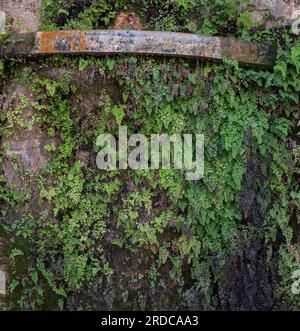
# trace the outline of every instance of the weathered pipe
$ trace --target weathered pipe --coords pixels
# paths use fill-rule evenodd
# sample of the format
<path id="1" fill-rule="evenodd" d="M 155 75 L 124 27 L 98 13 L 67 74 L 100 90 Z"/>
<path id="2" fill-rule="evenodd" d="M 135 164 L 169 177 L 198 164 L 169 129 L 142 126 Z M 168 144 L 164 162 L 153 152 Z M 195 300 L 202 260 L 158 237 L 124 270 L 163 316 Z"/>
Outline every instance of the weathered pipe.
<path id="1" fill-rule="evenodd" d="M 0 56 L 10 58 L 21 56 L 28 57 L 38 55 L 67 54 L 87 54 L 94 55 L 117 54 L 154 55 L 165 56 L 174 56 L 190 58 L 215 60 L 232 59 L 242 63 L 253 65 L 270 66 L 274 64 L 276 57 L 276 49 L 259 43 L 218 37 L 201 36 L 185 33 L 142 31 L 104 30 L 86 31 L 73 30 L 69 31 L 55 31 L 14 34 L 10 35 L 5 39 L 0 42 Z"/>

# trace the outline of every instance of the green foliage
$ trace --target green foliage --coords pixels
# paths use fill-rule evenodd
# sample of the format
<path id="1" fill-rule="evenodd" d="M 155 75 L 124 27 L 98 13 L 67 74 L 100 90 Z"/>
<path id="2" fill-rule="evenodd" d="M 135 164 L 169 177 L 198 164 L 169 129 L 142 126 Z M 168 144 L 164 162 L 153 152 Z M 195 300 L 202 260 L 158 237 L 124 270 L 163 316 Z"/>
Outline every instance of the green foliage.
<path id="1" fill-rule="evenodd" d="M 4 60 L 2 59 L 0 59 L 0 76 L 1 78 L 4 74 L 4 68 L 5 70 L 4 64 Z"/>
<path id="2" fill-rule="evenodd" d="M 299 269 L 299 246 L 297 235 L 299 227 L 299 187 L 297 181 L 299 170 L 299 147 L 296 143 L 299 105 L 300 47 L 286 31 L 282 36 L 284 45 L 274 69 L 269 71 L 240 67 L 235 61 L 225 61 L 219 64 L 190 62 L 181 60 L 126 57 L 104 59 L 89 57 L 44 59 L 37 62 L 28 75 L 24 76 L 16 63 L 8 64 L 3 73 L 27 86 L 35 97 L 35 103 L 24 96 L 5 115 L 1 114 L 1 136 L 6 137 L 18 127 L 26 129 L 37 128 L 54 140 L 44 145 L 48 162 L 37 176 L 24 175 L 35 189 L 31 194 L 17 194 L 15 189 L 7 184 L 4 175 L 0 174 L 0 215 L 5 220 L 3 228 L 10 239 L 10 259 L 12 274 L 10 286 L 12 307 L 16 309 L 110 309 L 125 305 L 131 309 L 150 307 L 159 291 L 171 297 L 170 307 L 190 308 L 191 299 L 202 298 L 196 309 L 234 309 L 228 299 L 228 282 L 239 272 L 241 283 L 250 279 L 253 284 L 260 283 L 262 274 L 271 279 L 277 273 L 276 283 L 266 285 L 261 292 L 270 293 L 268 285 L 273 286 L 282 308 L 296 309 L 300 298 L 291 292 L 293 272 Z M 154 133 L 201 133 L 205 135 L 205 177 L 196 183 L 186 181 L 184 173 L 172 169 L 136 171 L 124 170 L 105 172 L 95 168 L 96 138 L 100 133 L 117 133 L 120 125 L 128 125 L 128 135 L 139 132 L 149 137 Z M 147 17 L 148 3 L 144 2 L 141 11 L 148 28 L 240 36 L 255 40 L 275 40 L 277 33 L 254 31 L 258 26 L 252 24 L 249 11 L 240 9 L 241 1 L 232 0 L 222 1 L 154 0 L 151 4 L 158 16 Z M 74 1 L 44 1 L 45 11 L 44 28 L 101 28 L 109 26 L 119 10 L 131 10 L 138 2 L 110 1 L 92 1 L 74 16 Z M 59 79 L 45 78 L 44 67 L 69 68 Z M 30 122 L 22 122 L 21 112 L 32 107 L 36 111 Z M 81 151 L 88 152 L 87 160 L 80 160 Z M 255 297 L 254 293 L 241 294 L 237 297 Z M 85 82 L 78 82 L 78 71 Z M 4 152 L 0 157 L 1 163 L 5 161 Z M 82 305 L 81 296 L 88 302 Z M 59 17 L 64 23 L 59 27 Z"/>
<path id="3" fill-rule="evenodd" d="M 125 115 L 124 110 L 124 106 L 120 105 L 118 106 L 114 106 L 112 110 L 112 112 L 115 118 L 118 125 L 121 126 L 122 122 L 123 119 Z"/>
<path id="4" fill-rule="evenodd" d="M 176 31 L 188 31 L 196 33 L 209 35 L 230 33 L 231 34 L 240 34 L 244 36 L 249 36 L 249 32 L 258 27 L 260 23 L 253 23 L 250 12 L 252 1 L 232 0 L 167 0 L 158 0 L 146 1 L 142 0 L 132 1 L 93 0 L 86 3 L 81 4 L 74 0 L 69 1 L 55 0 L 44 0 L 44 21 L 41 27 L 44 30 L 50 30 L 55 28 L 68 29 L 97 29 L 106 28 L 111 26 L 118 12 L 123 11 L 133 11 L 139 14 L 147 29 L 155 30 Z"/>

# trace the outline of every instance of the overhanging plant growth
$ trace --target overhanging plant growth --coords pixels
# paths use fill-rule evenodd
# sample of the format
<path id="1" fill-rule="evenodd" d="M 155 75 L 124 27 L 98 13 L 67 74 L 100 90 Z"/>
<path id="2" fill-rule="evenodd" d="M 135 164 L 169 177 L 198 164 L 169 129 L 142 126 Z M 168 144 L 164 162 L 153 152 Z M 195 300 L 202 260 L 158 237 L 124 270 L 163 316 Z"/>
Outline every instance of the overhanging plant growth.
<path id="1" fill-rule="evenodd" d="M 300 43 L 288 30 L 260 30 L 250 22 L 244 12 L 238 10 L 238 1 L 163 1 L 105 1 L 48 1 L 44 28 L 107 28 L 118 11 L 140 8 L 147 26 L 167 30 L 229 35 L 259 41 L 276 43 L 280 50 L 274 68 L 267 70 L 243 67 L 234 61 L 225 60 L 218 64 L 203 61 L 127 56 L 101 58 L 58 56 L 30 61 L 0 62 L 1 88 L 0 136 L 1 140 L 0 212 L 1 234 L 9 243 L 5 251 L 10 261 L 10 290 L 9 303 L 12 309 L 41 310 L 135 309 L 260 310 L 298 309 L 300 301 L 291 275 L 300 269 L 299 243 L 299 143 Z M 139 133 L 149 136 L 154 133 L 202 133 L 205 137 L 205 177 L 197 182 L 186 181 L 183 173 L 175 169 L 138 171 L 125 170 L 101 171 L 96 167 L 97 135 L 108 132 L 117 135 L 120 125 L 127 125 L 130 134 Z M 16 179 L 7 178 L 7 142 L 16 139 L 26 131 L 43 136 L 44 165 L 36 175 L 24 170 L 18 157 L 9 158 L 9 166 Z M 202 13 L 193 26 L 187 25 L 196 9 Z M 165 9 L 168 16 L 160 14 Z M 199 8 L 206 8 L 205 15 Z"/>

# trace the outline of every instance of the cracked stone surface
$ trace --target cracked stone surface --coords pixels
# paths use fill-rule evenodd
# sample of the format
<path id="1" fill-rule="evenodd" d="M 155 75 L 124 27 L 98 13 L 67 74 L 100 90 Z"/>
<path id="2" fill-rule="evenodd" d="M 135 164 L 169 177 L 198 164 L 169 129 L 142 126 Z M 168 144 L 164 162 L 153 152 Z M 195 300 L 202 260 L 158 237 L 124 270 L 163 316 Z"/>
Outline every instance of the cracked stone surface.
<path id="1" fill-rule="evenodd" d="M 41 17 L 42 7 L 41 0 L 0 0 L 0 10 L 4 11 L 12 20 L 12 30 L 15 32 L 24 32 L 37 31 L 40 23 Z"/>

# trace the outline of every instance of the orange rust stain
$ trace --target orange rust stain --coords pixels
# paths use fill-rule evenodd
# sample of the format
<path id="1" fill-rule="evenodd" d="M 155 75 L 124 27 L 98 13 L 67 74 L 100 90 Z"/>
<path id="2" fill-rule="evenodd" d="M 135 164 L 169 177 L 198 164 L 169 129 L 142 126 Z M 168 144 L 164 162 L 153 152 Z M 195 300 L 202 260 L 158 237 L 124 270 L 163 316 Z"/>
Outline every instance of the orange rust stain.
<path id="1" fill-rule="evenodd" d="M 117 17 L 114 24 L 112 28 L 118 30 L 143 30 L 143 25 L 141 21 L 140 17 L 133 12 L 121 12 Z"/>
<path id="2" fill-rule="evenodd" d="M 47 54 L 58 53 L 62 51 L 58 49 L 55 46 L 57 40 L 62 40 L 64 39 L 69 41 L 71 48 L 70 47 L 70 52 L 76 52 L 78 51 L 78 47 L 76 43 L 76 36 L 78 36 L 80 32 L 81 31 L 48 31 L 44 32 L 40 32 L 38 33 L 39 49 L 39 53 L 43 54 Z"/>
<path id="3" fill-rule="evenodd" d="M 87 49 L 87 41 L 84 34 L 84 31 L 80 31 L 80 51 L 86 51 Z"/>
<path id="4" fill-rule="evenodd" d="M 54 33 L 52 32 L 41 32 L 38 34 L 39 40 L 38 38 L 39 44 L 39 53 L 51 53 L 55 52 L 53 45 L 53 37 Z"/>
<path id="5" fill-rule="evenodd" d="M 74 52 L 79 48 L 77 47 L 76 46 L 76 36 L 70 36 L 71 41 L 70 39 L 71 48 L 70 51 L 73 52 Z"/>
<path id="6" fill-rule="evenodd" d="M 54 46 L 55 44 L 54 42 L 58 35 L 59 34 L 60 36 L 61 32 L 62 31 L 49 31 L 45 32 L 40 32 L 39 35 L 39 52 L 48 54 L 49 53 L 56 53 L 57 51 Z"/>

